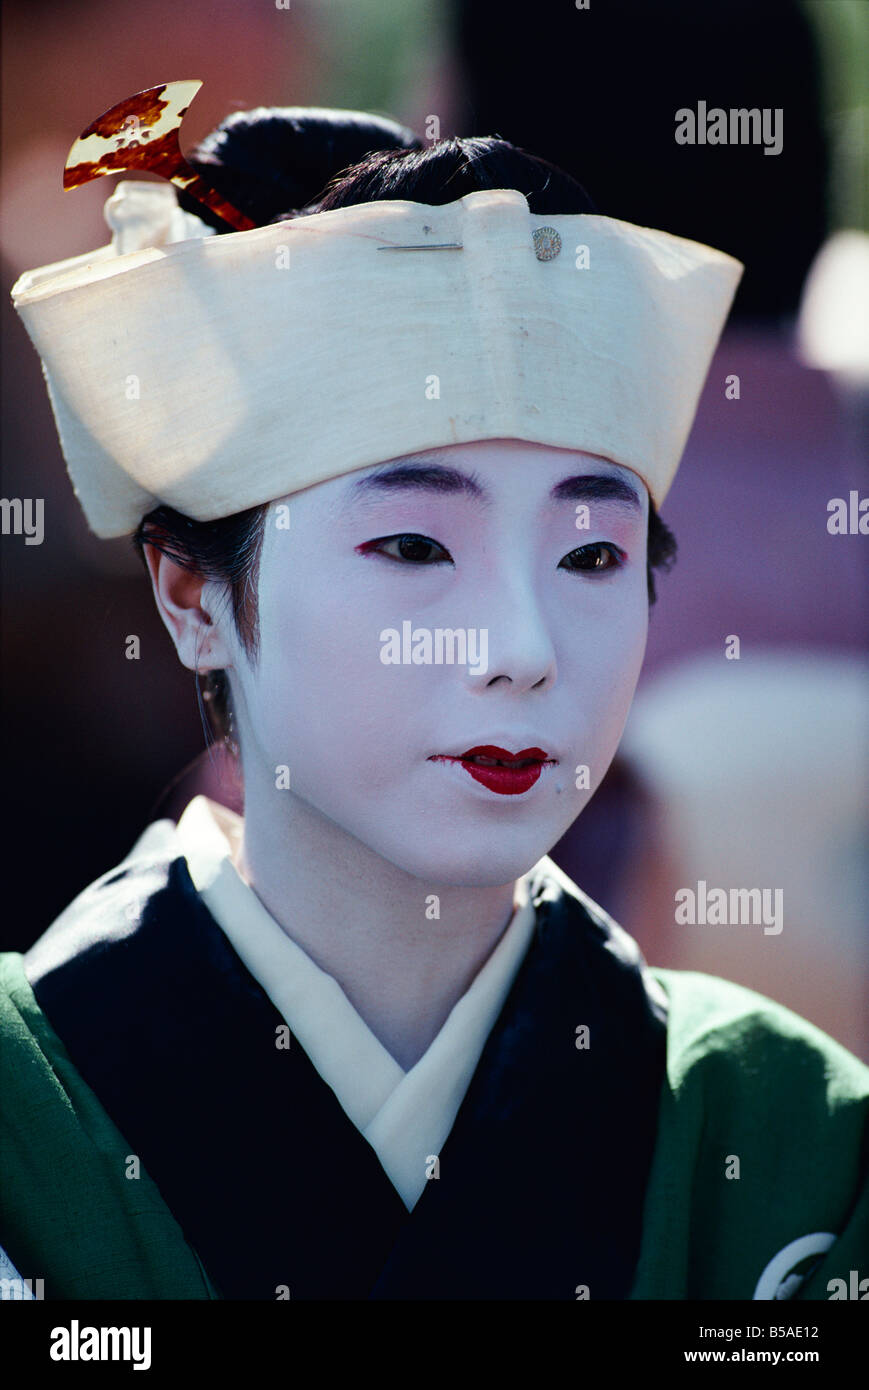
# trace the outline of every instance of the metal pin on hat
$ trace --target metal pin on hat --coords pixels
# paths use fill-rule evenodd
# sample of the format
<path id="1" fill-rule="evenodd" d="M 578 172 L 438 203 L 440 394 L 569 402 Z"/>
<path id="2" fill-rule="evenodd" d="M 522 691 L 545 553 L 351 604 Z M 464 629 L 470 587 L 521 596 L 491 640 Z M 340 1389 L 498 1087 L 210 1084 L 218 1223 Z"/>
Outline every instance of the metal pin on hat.
<path id="1" fill-rule="evenodd" d="M 376 249 L 381 250 L 415 250 L 420 249 L 429 250 L 452 249 L 463 249 L 462 243 L 416 243 L 414 244 L 402 244 L 398 245 L 392 244 L 378 246 Z M 422 228 L 423 232 L 429 232 L 432 230 L 430 225 L 424 224 Z"/>
<path id="2" fill-rule="evenodd" d="M 549 226 L 533 230 L 532 237 L 535 254 L 538 260 L 547 261 L 554 259 L 562 250 L 562 239 L 556 228 Z M 463 243 L 419 243 L 403 245 L 381 245 L 375 249 L 381 250 L 420 250 L 463 249 Z"/>
<path id="3" fill-rule="evenodd" d="M 378 250 L 416 250 L 420 249 L 427 250 L 456 249 L 463 249 L 463 243 L 421 243 L 419 244 L 395 245 L 382 245 L 377 247 Z"/>

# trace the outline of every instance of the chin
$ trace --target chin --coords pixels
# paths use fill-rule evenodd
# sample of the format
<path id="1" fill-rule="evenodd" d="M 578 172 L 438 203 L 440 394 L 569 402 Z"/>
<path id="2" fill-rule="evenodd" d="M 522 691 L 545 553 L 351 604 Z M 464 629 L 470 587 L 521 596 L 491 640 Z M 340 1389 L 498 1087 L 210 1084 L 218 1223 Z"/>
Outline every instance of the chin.
<path id="1" fill-rule="evenodd" d="M 415 847 L 405 842 L 393 852 L 384 855 L 399 868 L 427 884 L 447 887 L 480 888 L 498 887 L 513 882 L 531 869 L 557 841 L 557 837 L 524 837 L 524 843 L 510 843 L 503 839 L 494 845 L 488 834 L 475 843 L 468 837 L 460 844 L 442 846 L 435 850 L 430 840 Z"/>

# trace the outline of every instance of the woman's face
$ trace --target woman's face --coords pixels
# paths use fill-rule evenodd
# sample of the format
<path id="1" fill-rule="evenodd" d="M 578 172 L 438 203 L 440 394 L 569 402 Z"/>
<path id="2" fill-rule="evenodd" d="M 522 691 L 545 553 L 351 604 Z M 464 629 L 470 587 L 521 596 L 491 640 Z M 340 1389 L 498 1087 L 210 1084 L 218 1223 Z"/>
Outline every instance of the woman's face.
<path id="1" fill-rule="evenodd" d="M 638 475 L 593 455 L 513 440 L 490 440 L 438 449 L 340 477 L 271 503 L 266 519 L 258 586 L 260 641 L 258 664 L 251 666 L 234 642 L 232 679 L 247 802 L 291 797 L 405 871 L 429 882 L 471 886 L 505 884 L 526 871 L 558 841 L 596 790 L 616 751 L 641 668 L 647 633 L 646 547 L 648 496 Z M 525 755 L 520 766 L 490 767 L 498 752 Z M 289 768 L 289 790 L 279 785 L 281 767 Z"/>

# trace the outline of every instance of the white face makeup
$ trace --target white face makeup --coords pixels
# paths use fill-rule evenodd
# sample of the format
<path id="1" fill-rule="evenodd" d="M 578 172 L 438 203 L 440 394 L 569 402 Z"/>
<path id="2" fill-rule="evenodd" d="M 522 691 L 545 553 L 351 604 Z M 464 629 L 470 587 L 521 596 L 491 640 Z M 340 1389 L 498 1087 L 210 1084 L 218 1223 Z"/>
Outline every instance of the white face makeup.
<path id="1" fill-rule="evenodd" d="M 395 866 L 427 882 L 482 887 L 512 882 L 555 845 L 596 790 L 617 749 L 641 668 L 647 633 L 646 545 L 648 494 L 635 473 L 591 455 L 512 440 L 490 440 L 445 448 L 345 475 L 269 505 L 258 576 L 260 648 L 255 668 L 233 644 L 236 666 L 231 672 L 247 800 L 266 801 L 280 820 L 289 809 L 318 813 Z M 526 769 L 496 768 L 459 759 L 476 747 L 526 754 Z M 290 769 L 290 790 L 276 788 L 276 767 Z M 289 505 L 289 530 L 278 525 L 281 501 Z"/>

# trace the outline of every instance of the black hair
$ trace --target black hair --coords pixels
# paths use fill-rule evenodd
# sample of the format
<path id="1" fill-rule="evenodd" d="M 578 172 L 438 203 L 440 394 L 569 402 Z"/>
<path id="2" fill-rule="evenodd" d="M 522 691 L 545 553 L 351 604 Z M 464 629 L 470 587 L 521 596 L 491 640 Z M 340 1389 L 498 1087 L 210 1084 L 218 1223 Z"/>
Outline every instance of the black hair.
<path id="1" fill-rule="evenodd" d="M 188 155 L 189 164 L 258 226 L 365 202 L 405 199 L 439 207 L 480 189 L 511 188 L 522 192 L 536 215 L 598 212 L 582 185 L 560 168 L 498 137 L 449 137 L 427 145 L 407 127 L 377 114 L 332 109 L 290 107 L 257 109 L 231 114 Z M 144 545 L 152 545 L 185 568 L 226 584 L 235 626 L 244 649 L 254 662 L 258 654 L 257 581 L 267 503 L 234 515 L 200 523 L 164 505 L 152 510 L 141 522 L 132 540 L 144 560 Z M 647 586 L 650 605 L 657 599 L 653 570 L 669 568 L 676 556 L 676 540 L 650 502 L 647 555 Z M 203 689 L 217 734 L 232 743 L 232 711 L 227 673 L 218 670 L 204 675 Z M 178 204 L 223 234 L 232 228 L 181 190 Z"/>

